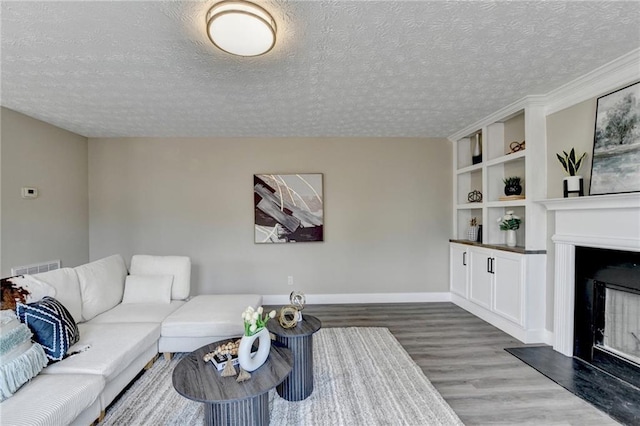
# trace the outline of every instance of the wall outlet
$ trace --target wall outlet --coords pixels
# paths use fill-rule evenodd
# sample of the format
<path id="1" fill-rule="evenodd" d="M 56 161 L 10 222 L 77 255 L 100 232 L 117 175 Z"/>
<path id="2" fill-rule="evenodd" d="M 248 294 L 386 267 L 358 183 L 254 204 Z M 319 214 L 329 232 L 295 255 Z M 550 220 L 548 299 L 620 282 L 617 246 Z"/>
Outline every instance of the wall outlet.
<path id="1" fill-rule="evenodd" d="M 293 276 L 288 276 L 287 283 L 289 286 L 293 286 Z"/>

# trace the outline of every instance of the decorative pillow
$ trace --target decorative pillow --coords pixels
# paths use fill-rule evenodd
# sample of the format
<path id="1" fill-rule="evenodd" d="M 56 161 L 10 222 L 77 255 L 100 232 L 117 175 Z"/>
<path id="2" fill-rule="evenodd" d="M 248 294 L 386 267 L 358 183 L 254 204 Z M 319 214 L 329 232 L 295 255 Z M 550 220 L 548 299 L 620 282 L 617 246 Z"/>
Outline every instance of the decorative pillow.
<path id="1" fill-rule="evenodd" d="M 77 274 L 80 285 L 82 300 L 82 317 L 87 321 L 121 303 L 123 295 L 124 283 L 127 272 L 126 266 L 124 261 L 120 255 L 114 255 L 82 265 L 74 268 Z"/>
<path id="2" fill-rule="evenodd" d="M 173 275 L 127 275 L 125 282 L 124 294 L 122 303 L 150 303 L 169 304 L 171 301 L 171 295 L 173 279 Z"/>
<path id="3" fill-rule="evenodd" d="M 0 309 L 5 310 L 15 310 L 17 302 L 26 303 L 34 302 L 40 300 L 46 296 L 55 296 L 56 292 L 55 288 L 48 284 L 37 279 L 30 275 L 21 275 L 17 276 L 0 279 L 1 302 Z"/>
<path id="4" fill-rule="evenodd" d="M 48 360 L 41 346 L 31 341 L 32 334 L 28 327 L 18 321 L 13 311 L 5 310 L 0 312 L 0 401 L 3 401 L 13 395 L 21 386 L 39 373 L 47 365 Z"/>
<path id="5" fill-rule="evenodd" d="M 63 359 L 69 348 L 78 341 L 80 336 L 78 328 L 72 316 L 60 302 L 51 297 L 45 297 L 41 301 L 33 303 L 27 304 L 18 303 L 16 311 L 20 321 L 27 325 L 34 335 L 36 342 L 42 345 L 46 355 L 50 360 L 57 361 Z"/>

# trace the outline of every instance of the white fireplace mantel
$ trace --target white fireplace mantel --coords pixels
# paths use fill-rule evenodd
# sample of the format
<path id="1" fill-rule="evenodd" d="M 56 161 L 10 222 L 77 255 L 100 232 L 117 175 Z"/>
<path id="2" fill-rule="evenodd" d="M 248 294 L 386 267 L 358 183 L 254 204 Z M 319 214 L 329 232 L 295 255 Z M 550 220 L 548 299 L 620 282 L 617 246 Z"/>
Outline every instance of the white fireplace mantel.
<path id="1" fill-rule="evenodd" d="M 640 251 L 640 193 L 631 193 L 543 200 L 538 201 L 550 211 L 555 211 L 555 230 L 552 239 L 555 244 L 554 299 L 554 349 L 568 356 L 573 356 L 573 341 L 575 290 L 575 247 L 580 246 L 631 251 Z"/>
<path id="2" fill-rule="evenodd" d="M 549 211 L 566 210 L 601 209 L 622 209 L 631 208 L 640 209 L 640 193 L 627 193 L 623 194 L 617 194 L 564 198 L 560 198 L 537 201 L 544 205 Z"/>

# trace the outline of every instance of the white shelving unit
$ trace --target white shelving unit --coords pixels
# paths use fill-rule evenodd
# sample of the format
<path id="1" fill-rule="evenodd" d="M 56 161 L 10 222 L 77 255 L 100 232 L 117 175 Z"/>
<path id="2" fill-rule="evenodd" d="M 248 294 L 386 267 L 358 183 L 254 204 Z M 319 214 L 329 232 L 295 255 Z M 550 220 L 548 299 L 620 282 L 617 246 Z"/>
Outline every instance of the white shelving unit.
<path id="1" fill-rule="evenodd" d="M 454 201 L 453 210 L 453 234 L 450 246 L 450 288 L 453 302 L 526 343 L 546 342 L 545 320 L 546 240 L 546 212 L 543 206 L 533 201 L 546 198 L 546 119 L 543 106 L 538 97 L 528 97 L 462 130 L 449 138 L 454 145 L 453 172 Z M 522 220 L 517 236 L 517 247 L 506 247 L 506 232 L 500 230 L 497 220 L 512 209 Z M 523 199 L 505 200 L 503 179 L 514 176 L 521 177 Z M 467 242 L 469 223 L 474 216 L 483 227 L 482 240 L 477 242 Z M 482 143 L 482 160 L 473 165 L 473 153 L 477 139 Z M 482 192 L 482 202 L 468 202 L 468 193 L 475 190 Z M 525 149 L 513 152 L 510 148 L 512 142 L 521 143 L 525 140 Z"/>
<path id="2" fill-rule="evenodd" d="M 544 250 L 546 246 L 546 233 L 540 231 L 546 229 L 546 213 L 542 207 L 532 201 L 544 198 L 546 187 L 545 119 L 543 106 L 538 104 L 535 98 L 526 98 L 522 101 L 502 110 L 488 118 L 465 129 L 449 138 L 455 144 L 454 155 L 454 232 L 453 239 L 465 240 L 470 221 L 474 216 L 483 227 L 482 244 L 497 246 L 505 244 L 506 232 L 500 231 L 497 219 L 510 210 L 522 218 L 521 228 L 517 231 L 518 247 L 524 250 Z M 521 178 L 524 198 L 519 200 L 500 200 L 505 196 L 503 178 L 517 176 Z M 473 151 L 476 139 L 476 135 L 480 135 L 482 150 L 482 162 L 472 165 Z M 482 193 L 482 202 L 468 202 L 468 194 L 475 189 Z M 510 143 L 526 141 L 524 150 L 511 152 Z"/>

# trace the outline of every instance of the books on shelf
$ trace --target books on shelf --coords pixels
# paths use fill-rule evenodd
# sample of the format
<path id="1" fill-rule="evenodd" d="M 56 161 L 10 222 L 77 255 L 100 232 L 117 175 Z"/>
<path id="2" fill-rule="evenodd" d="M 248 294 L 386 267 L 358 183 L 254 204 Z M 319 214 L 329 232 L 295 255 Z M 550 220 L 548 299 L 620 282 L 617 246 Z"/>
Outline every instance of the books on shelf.
<path id="1" fill-rule="evenodd" d="M 504 201 L 521 200 L 525 199 L 525 195 L 512 195 L 508 196 L 500 196 L 499 199 L 500 201 Z"/>

